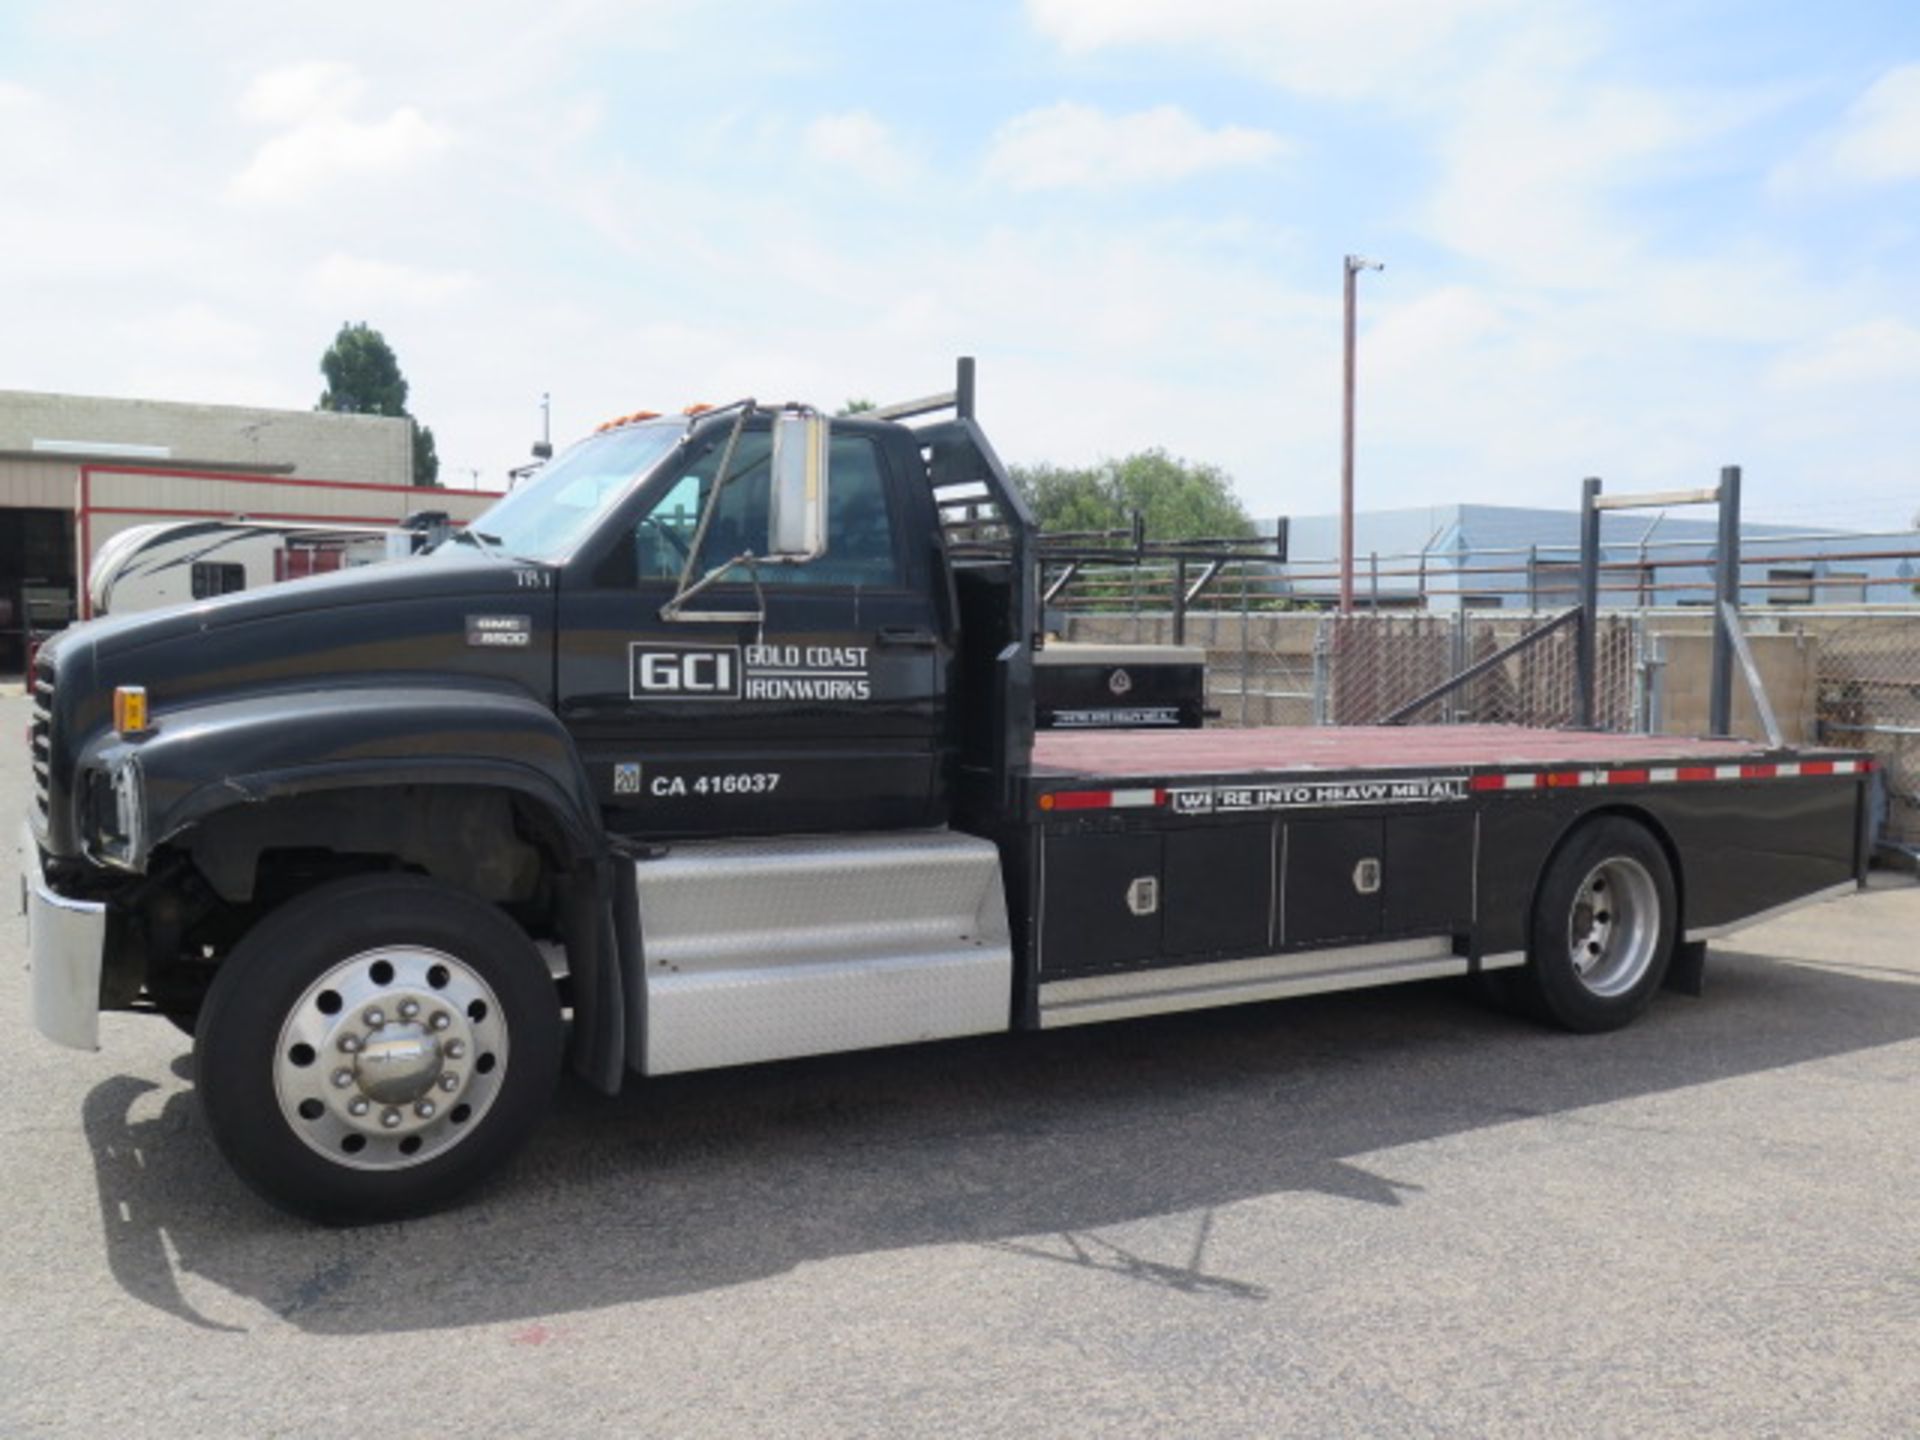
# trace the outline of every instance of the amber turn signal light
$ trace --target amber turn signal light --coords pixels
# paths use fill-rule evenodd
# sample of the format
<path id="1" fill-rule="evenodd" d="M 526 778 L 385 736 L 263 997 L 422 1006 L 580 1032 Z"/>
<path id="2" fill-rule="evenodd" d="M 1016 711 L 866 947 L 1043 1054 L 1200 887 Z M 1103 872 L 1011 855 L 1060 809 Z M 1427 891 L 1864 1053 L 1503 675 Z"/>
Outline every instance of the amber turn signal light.
<path id="1" fill-rule="evenodd" d="M 113 699 L 113 725 L 116 732 L 124 737 L 145 733 L 148 728 L 148 697 L 144 686 L 120 686 L 115 689 Z"/>

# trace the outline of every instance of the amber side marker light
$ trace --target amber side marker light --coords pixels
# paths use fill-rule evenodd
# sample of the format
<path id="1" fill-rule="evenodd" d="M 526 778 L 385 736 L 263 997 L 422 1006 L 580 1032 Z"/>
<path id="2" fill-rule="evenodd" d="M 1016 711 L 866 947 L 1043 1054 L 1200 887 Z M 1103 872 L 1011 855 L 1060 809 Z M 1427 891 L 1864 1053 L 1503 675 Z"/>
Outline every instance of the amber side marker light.
<path id="1" fill-rule="evenodd" d="M 148 697 L 144 686 L 120 686 L 115 689 L 113 697 L 113 727 L 123 738 L 144 734 L 148 729 Z"/>

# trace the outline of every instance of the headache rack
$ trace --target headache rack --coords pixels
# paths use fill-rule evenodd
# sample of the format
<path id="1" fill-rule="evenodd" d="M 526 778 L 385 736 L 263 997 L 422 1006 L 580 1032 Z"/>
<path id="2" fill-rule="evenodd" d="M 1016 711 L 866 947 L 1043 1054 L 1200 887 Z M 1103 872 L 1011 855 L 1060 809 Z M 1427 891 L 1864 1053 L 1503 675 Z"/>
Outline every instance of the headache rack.
<path id="1" fill-rule="evenodd" d="M 1017 781 L 1029 768 L 1032 747 L 1033 655 L 1042 642 L 1038 588 L 1037 531 L 1029 510 L 975 416 L 974 360 L 960 357 L 953 391 L 863 411 L 860 418 L 910 423 L 923 455 L 954 579 L 962 626 L 976 641 L 962 650 L 966 692 L 981 700 L 960 712 L 962 793 L 988 797 L 1002 813 L 1015 802 Z"/>
<path id="2" fill-rule="evenodd" d="M 955 390 L 861 411 L 862 418 L 905 422 L 951 410 L 953 420 L 911 426 L 921 438 L 948 555 L 959 571 L 971 566 L 1013 566 L 1029 577 L 1031 622 L 1040 620 L 1040 607 L 1059 600 L 1076 579 L 1091 568 L 1162 566 L 1172 571 L 1173 608 L 1179 618 L 1231 566 L 1282 565 L 1288 558 L 1289 525 L 1281 516 L 1272 535 L 1152 541 L 1146 538 L 1144 516 L 1136 511 L 1126 529 L 1041 533 L 993 449 L 974 420 L 974 360 L 959 358 Z M 1026 633 L 1038 637 L 1038 624 L 1028 623 Z"/>
<path id="3" fill-rule="evenodd" d="M 1038 641 L 1038 532 L 1028 508 L 975 417 L 975 361 L 965 355 L 957 360 L 954 390 L 862 411 L 860 418 L 908 423 L 951 411 L 950 418 L 911 425 L 927 462 L 929 479 L 949 557 L 957 570 L 980 565 L 1009 566 L 1024 582 L 1013 587 L 1014 632 Z"/>

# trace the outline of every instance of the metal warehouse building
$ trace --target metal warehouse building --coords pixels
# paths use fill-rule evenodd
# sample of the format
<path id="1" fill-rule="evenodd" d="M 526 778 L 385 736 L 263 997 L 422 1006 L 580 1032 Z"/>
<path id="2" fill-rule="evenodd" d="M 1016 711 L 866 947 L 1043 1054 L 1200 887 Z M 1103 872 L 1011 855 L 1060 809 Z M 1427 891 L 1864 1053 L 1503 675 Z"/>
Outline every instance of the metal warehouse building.
<path id="1" fill-rule="evenodd" d="M 1472 504 L 1358 512 L 1355 517 L 1355 590 L 1357 603 L 1366 607 L 1431 610 L 1564 607 L 1576 601 L 1580 514 L 1575 510 Z M 1914 533 L 1874 534 L 1743 521 L 1740 530 L 1743 561 L 1742 604 L 1758 606 L 1835 606 L 1908 602 L 1920 573 Z M 1679 514 L 1614 512 L 1601 516 L 1602 562 L 1611 567 L 1602 581 L 1602 606 L 1689 606 L 1711 601 L 1718 521 Z M 1294 517 L 1289 523 L 1289 595 L 1325 605 L 1338 595 L 1339 516 Z"/>
<path id="2" fill-rule="evenodd" d="M 107 398 L 0 390 L 0 674 L 19 671 L 27 628 L 50 629 L 83 616 L 91 559 L 106 538 L 132 525 L 173 519 L 238 518 L 389 526 L 418 510 L 445 510 L 456 523 L 471 519 L 498 498 L 494 492 L 424 489 L 411 485 L 411 422 L 403 418 Z"/>

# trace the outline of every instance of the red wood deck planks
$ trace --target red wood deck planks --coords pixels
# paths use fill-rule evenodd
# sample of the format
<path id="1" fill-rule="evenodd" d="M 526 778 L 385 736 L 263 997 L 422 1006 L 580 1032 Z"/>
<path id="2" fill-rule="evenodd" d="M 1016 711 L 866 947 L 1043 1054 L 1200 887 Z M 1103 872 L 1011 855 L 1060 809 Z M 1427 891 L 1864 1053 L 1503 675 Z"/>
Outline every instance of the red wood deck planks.
<path id="1" fill-rule="evenodd" d="M 1088 774 L 1124 776 L 1223 774 L 1270 771 L 1439 768 L 1477 766 L 1538 766 L 1691 760 L 1728 761 L 1765 754 L 1765 746 L 1755 742 L 1535 729 L 1520 726 L 1464 725 L 1388 727 L 1293 727 L 1168 731 L 1041 732 L 1035 740 L 1033 764 L 1035 775 Z"/>

